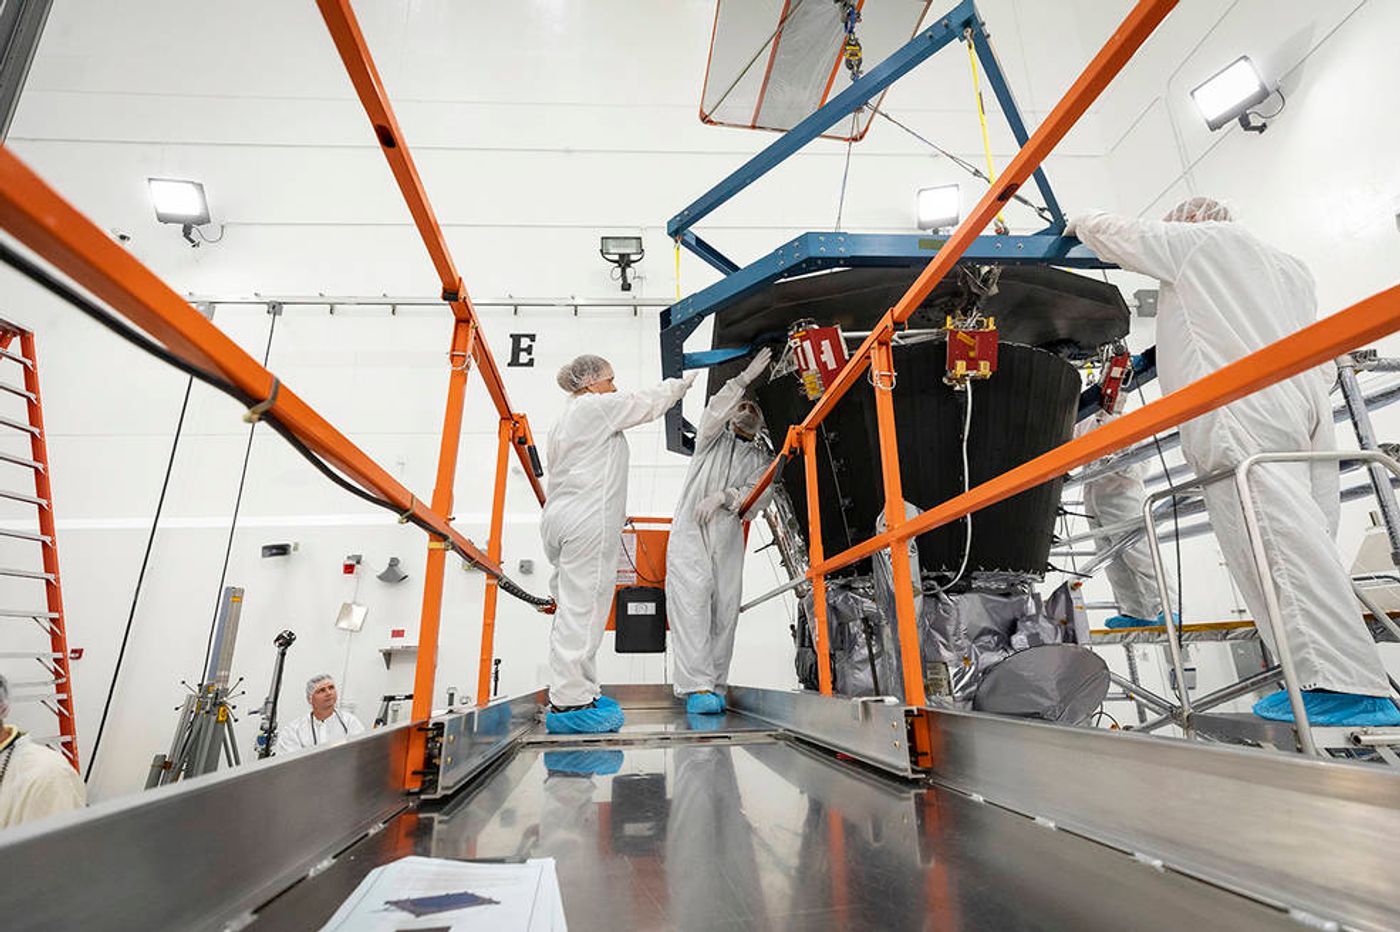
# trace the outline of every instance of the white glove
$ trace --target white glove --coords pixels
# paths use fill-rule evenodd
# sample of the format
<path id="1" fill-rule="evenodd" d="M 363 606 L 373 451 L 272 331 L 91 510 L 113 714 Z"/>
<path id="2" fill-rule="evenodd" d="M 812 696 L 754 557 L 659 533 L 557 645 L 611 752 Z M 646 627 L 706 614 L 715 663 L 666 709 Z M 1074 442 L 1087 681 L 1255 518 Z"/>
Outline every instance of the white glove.
<path id="1" fill-rule="evenodd" d="M 699 370 L 692 370 L 683 374 L 682 378 L 685 384 L 687 392 L 691 388 L 698 377 L 699 373 Z"/>
<path id="2" fill-rule="evenodd" d="M 707 524 L 726 504 L 727 495 L 726 491 L 722 490 L 710 494 L 701 499 L 695 507 L 693 514 L 696 521 L 702 524 Z"/>
<path id="3" fill-rule="evenodd" d="M 1079 224 L 1090 215 L 1103 212 L 1098 210 L 1089 210 L 1080 212 L 1068 218 L 1063 235 L 1067 237 L 1077 237 Z"/>
<path id="4" fill-rule="evenodd" d="M 772 358 L 771 348 L 764 346 L 739 376 L 742 383 L 747 386 L 755 381 L 767 371 Z"/>

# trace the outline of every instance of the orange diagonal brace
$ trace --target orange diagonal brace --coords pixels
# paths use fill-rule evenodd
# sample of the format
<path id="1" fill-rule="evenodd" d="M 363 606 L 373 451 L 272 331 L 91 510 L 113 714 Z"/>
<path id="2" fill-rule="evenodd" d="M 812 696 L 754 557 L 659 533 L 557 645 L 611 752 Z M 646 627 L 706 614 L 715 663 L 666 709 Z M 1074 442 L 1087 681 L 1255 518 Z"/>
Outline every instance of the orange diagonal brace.
<path id="1" fill-rule="evenodd" d="M 878 535 L 829 559 L 814 571 L 830 573 L 885 548 L 949 523 L 1061 475 L 1084 464 L 1329 361 L 1342 354 L 1400 330 L 1400 283 L 1276 342 L 1220 370 L 1029 461 L 927 511 L 898 528 Z"/>
<path id="2" fill-rule="evenodd" d="M 847 363 L 801 425 L 804 430 L 820 424 L 870 364 L 871 351 L 879 339 L 888 339 L 897 324 L 905 322 L 953 267 L 998 212 L 1043 161 L 1176 4 L 1177 0 L 1140 0 L 1000 176 L 893 308 L 888 311 Z M 741 507 L 750 508 L 776 475 L 776 459 L 756 485 Z"/>
<path id="3" fill-rule="evenodd" d="M 317 0 L 317 4 L 358 96 L 369 118 L 380 145 L 438 275 L 444 296 L 456 316 L 479 323 L 473 306 L 447 246 L 446 239 L 433 210 L 349 0 Z M 486 341 L 478 338 L 473 352 L 480 376 L 501 418 L 512 419 L 518 414 L 512 409 L 500 371 Z M 515 445 L 516 453 L 540 503 L 544 502 L 544 490 L 533 470 L 527 447 L 534 445 L 531 438 L 527 443 Z"/>
<path id="4" fill-rule="evenodd" d="M 251 398 L 268 399 L 277 385 L 276 399 L 267 411 L 312 450 L 355 482 L 407 514 L 414 514 L 458 547 L 470 559 L 495 574 L 500 568 L 467 538 L 450 527 L 446 515 L 434 512 L 284 384 L 135 258 L 66 201 L 7 149 L 0 145 L 0 226 L 38 255 L 185 360 L 230 383 Z"/>

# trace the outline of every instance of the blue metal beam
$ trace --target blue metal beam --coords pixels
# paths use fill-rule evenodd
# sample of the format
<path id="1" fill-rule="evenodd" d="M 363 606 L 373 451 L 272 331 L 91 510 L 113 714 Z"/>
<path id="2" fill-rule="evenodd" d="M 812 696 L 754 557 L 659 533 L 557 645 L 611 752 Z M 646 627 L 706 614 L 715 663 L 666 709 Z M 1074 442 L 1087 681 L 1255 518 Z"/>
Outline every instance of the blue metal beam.
<path id="1" fill-rule="evenodd" d="M 974 11 L 975 22 L 969 26 L 973 46 L 978 56 L 1004 116 L 1019 145 L 1024 147 L 1030 138 L 1014 96 L 988 38 L 986 26 L 979 13 Z M 1065 222 L 1064 216 L 1043 169 L 1037 167 L 1033 176 L 1046 207 L 1052 213 L 1054 227 L 1057 231 L 1063 229 Z"/>
<path id="2" fill-rule="evenodd" d="M 679 233 L 682 245 L 724 275 L 729 275 L 739 270 L 739 266 L 689 229 Z"/>
<path id="3" fill-rule="evenodd" d="M 724 279 L 677 302 L 661 314 L 662 334 L 688 323 L 692 329 L 701 320 L 783 278 L 837 267 L 922 267 L 943 247 L 945 237 L 909 234 L 805 233 Z M 974 264 L 1024 265 L 1029 264 L 1084 269 L 1113 268 L 1073 238 L 1050 234 L 1002 236 L 992 235 L 978 237 L 959 261 Z"/>
<path id="4" fill-rule="evenodd" d="M 668 235 L 675 238 L 800 149 L 877 96 L 896 81 L 942 48 L 959 38 L 967 27 L 977 22 L 977 13 L 972 0 L 962 0 L 954 8 L 840 93 L 788 131 L 671 219 L 667 226 Z"/>

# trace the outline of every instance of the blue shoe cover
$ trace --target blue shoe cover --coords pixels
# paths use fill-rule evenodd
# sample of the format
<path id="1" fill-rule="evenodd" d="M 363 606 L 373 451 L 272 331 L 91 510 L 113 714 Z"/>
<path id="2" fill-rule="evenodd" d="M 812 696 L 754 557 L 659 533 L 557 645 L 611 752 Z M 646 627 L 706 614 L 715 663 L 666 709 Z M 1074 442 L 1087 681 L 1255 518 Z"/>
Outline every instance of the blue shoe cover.
<path id="1" fill-rule="evenodd" d="M 1154 621 L 1127 615 L 1117 615 L 1108 619 L 1105 623 L 1105 627 L 1109 629 L 1124 629 L 1154 626 L 1163 623 L 1159 621 Z"/>
<path id="2" fill-rule="evenodd" d="M 1159 626 L 1165 626 L 1165 616 L 1163 612 L 1159 612 L 1156 616 L 1152 624 Z M 1181 618 L 1179 613 L 1173 611 L 1172 615 L 1174 623 L 1177 628 L 1180 628 L 1181 624 Z"/>
<path id="3" fill-rule="evenodd" d="M 620 705 L 613 699 L 601 694 L 595 699 L 594 704 L 599 708 L 620 708 Z"/>
<path id="4" fill-rule="evenodd" d="M 548 751 L 543 754 L 544 765 L 549 773 L 585 776 L 603 776 L 615 774 L 620 770 L 624 759 L 623 751 L 614 749 L 608 750 L 591 750 Z"/>
<path id="5" fill-rule="evenodd" d="M 1315 690 L 1304 690 L 1302 696 L 1310 724 L 1321 726 L 1400 726 L 1400 710 L 1389 698 Z M 1281 690 L 1258 701 L 1253 707 L 1253 714 L 1271 721 L 1294 722 L 1294 716 L 1286 691 Z"/>
<path id="6" fill-rule="evenodd" d="M 588 707 L 566 712 L 547 712 L 546 717 L 546 731 L 551 734 L 599 734 L 619 731 L 624 723 L 624 715 L 619 706 L 611 700 L 598 700 Z"/>
<path id="7" fill-rule="evenodd" d="M 686 703 L 687 714 L 719 714 L 724 712 L 725 707 L 723 698 L 714 692 L 699 692 L 688 695 Z"/>

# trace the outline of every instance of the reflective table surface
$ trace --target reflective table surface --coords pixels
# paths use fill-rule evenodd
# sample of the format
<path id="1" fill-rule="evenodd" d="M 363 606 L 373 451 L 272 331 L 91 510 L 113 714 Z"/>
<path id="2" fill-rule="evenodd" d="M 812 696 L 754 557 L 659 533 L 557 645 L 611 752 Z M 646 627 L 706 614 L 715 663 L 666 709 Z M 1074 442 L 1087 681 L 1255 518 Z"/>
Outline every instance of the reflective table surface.
<path id="1" fill-rule="evenodd" d="M 900 782 L 764 731 L 765 727 L 739 715 L 688 718 L 677 710 L 637 710 L 616 745 L 574 744 L 533 736 L 445 806 L 404 813 L 342 854 L 331 868 L 291 888 L 259 912 L 253 930 L 318 928 L 373 867 L 412 854 L 465 859 L 555 858 L 570 930 L 681 929 L 943 930 L 1297 928 L 1283 913 L 1224 890 L 1146 865 L 1123 853 L 948 790 Z"/>

